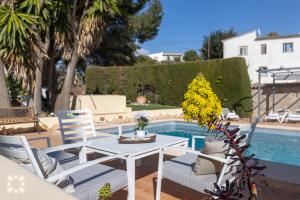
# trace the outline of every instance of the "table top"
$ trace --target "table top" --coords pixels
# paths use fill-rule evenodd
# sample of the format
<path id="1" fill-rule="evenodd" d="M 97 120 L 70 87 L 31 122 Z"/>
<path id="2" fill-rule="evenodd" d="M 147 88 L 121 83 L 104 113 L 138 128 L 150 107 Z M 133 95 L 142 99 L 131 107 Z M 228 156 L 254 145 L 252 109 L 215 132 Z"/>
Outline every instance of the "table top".
<path id="1" fill-rule="evenodd" d="M 137 154 L 150 151 L 159 149 L 159 148 L 171 146 L 176 144 L 181 143 L 188 141 L 188 138 L 177 137 L 173 136 L 169 136 L 157 134 L 156 137 L 156 141 L 152 143 L 130 144 L 119 144 L 118 140 L 118 136 L 112 136 L 104 137 L 100 139 L 88 140 L 87 142 L 87 146 L 100 150 L 108 151 L 109 152 L 119 154 Z M 124 136 L 133 136 L 133 134 L 127 134 Z"/>

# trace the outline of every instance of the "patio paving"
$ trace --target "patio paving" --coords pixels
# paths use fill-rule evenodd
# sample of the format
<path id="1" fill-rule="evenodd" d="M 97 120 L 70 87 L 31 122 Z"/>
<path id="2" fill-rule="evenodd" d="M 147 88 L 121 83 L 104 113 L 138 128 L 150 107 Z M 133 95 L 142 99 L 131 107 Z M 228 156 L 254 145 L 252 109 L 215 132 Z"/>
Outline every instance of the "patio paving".
<path id="1" fill-rule="evenodd" d="M 270 171 L 265 173 L 272 178 L 267 178 L 268 186 L 260 186 L 261 199 L 268 200 L 300 200 L 300 184 L 288 183 L 288 179 L 285 177 L 294 177 L 300 175 L 300 167 L 288 166 L 284 165 L 280 166 L 276 163 L 266 164 L 270 166 Z M 154 155 L 143 159 L 143 166 L 136 168 L 136 200 L 153 200 L 155 195 L 155 185 L 156 187 L 155 178 L 156 176 L 158 156 Z M 195 191 L 167 180 L 163 180 L 161 198 L 163 200 L 180 200 L 178 199 L 186 200 L 207 199 L 208 196 Z M 55 131 L 50 132 L 24 134 L 28 138 L 50 137 L 53 146 L 61 144 L 61 138 L 59 133 Z M 127 192 L 125 188 L 113 194 L 112 200 L 123 200 L 127 199 Z M 31 145 L 41 148 L 46 147 L 46 141 L 41 140 L 31 141 Z M 120 161 L 116 160 L 107 164 L 119 168 L 126 169 L 125 165 L 120 165 Z M 165 156 L 165 159 L 170 159 L 172 156 Z M 277 177 L 283 180 L 274 180 Z"/>
<path id="2" fill-rule="evenodd" d="M 157 169 L 157 164 L 158 156 L 154 155 L 143 160 L 143 166 L 136 169 L 136 179 L 136 200 L 154 200 L 154 192 L 156 184 L 155 179 L 157 175 L 156 171 Z M 270 178 L 266 178 L 268 186 L 261 185 L 259 188 L 260 195 L 260 199 L 269 200 L 300 200 L 300 185 L 295 184 L 277 180 Z M 208 199 L 209 196 L 195 191 L 165 179 L 164 178 L 162 186 L 161 200 L 201 200 Z M 111 199 L 116 200 L 126 199 L 127 195 L 126 189 L 124 189 L 115 193 Z M 120 169 L 119 161 L 109 162 L 109 166 L 110 165 Z M 289 174 L 289 172 L 283 165 L 282 173 Z M 170 159 L 172 156 L 165 156 L 165 159 Z M 300 173 L 300 168 L 298 168 L 298 173 Z M 124 169 L 124 167 L 120 167 Z"/>

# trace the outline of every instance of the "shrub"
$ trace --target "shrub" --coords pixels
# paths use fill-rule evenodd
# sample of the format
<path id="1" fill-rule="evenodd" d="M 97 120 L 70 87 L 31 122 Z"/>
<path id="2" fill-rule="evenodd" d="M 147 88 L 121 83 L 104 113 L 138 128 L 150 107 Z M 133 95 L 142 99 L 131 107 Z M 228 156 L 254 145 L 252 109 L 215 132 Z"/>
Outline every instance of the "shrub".
<path id="1" fill-rule="evenodd" d="M 161 104 L 179 106 L 183 100 L 183 97 L 188 85 L 200 71 L 210 83 L 213 90 L 220 99 L 223 106 L 235 110 L 242 117 L 247 117 L 251 115 L 252 111 L 252 105 L 250 81 L 247 71 L 247 67 L 243 58 L 231 58 L 229 59 L 222 59 L 194 62 L 184 62 L 173 64 L 163 64 L 147 66 L 112 67 L 90 67 L 86 72 L 86 85 L 88 94 L 122 94 L 127 96 L 128 100 L 135 101 L 137 94 L 137 88 L 141 85 L 152 85 L 151 93 L 145 95 L 151 102 Z"/>
<path id="2" fill-rule="evenodd" d="M 99 200 L 106 200 L 110 198 L 111 198 L 112 195 L 111 186 L 109 183 L 106 183 L 98 192 Z"/>
<path id="3" fill-rule="evenodd" d="M 198 74 L 196 78 L 190 83 L 188 87 L 188 91 L 184 95 L 184 100 L 182 104 L 183 111 L 185 120 L 189 121 L 196 120 L 200 126 L 206 125 L 207 127 L 211 123 L 216 120 L 219 115 L 220 117 L 221 111 L 221 103 L 216 94 L 212 90 L 208 81 L 207 82 L 202 74 Z"/>

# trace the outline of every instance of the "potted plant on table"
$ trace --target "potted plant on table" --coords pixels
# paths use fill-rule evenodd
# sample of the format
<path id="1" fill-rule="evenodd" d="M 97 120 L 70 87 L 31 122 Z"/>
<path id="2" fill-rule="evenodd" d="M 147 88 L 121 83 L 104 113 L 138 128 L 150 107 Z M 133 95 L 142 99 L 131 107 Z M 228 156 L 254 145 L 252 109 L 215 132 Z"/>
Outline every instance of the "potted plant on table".
<path id="1" fill-rule="evenodd" d="M 147 117 L 148 117 L 148 113 L 145 111 L 141 111 L 143 112 L 138 112 L 135 116 L 135 118 L 137 122 L 136 136 L 139 137 L 145 137 L 146 134 L 144 129 L 148 124 L 149 121 Z"/>

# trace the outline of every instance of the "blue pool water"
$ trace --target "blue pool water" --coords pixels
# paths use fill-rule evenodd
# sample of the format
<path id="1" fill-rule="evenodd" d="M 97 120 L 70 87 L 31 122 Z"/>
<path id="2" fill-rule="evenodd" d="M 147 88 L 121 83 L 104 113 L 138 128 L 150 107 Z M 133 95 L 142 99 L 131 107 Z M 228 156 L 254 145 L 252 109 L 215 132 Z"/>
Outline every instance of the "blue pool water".
<path id="1" fill-rule="evenodd" d="M 254 153 L 258 159 L 300 166 L 300 132 L 294 131 L 288 131 L 276 129 L 265 129 L 257 128 L 254 133 L 249 150 L 250 153 Z M 151 124 L 145 129 L 150 132 L 159 134 L 175 136 L 189 138 L 189 145 L 191 145 L 191 139 L 193 135 L 209 135 L 206 129 L 200 127 L 196 124 L 192 123 L 178 122 L 168 122 L 164 123 L 157 123 Z M 196 148 L 200 150 L 203 146 L 204 142 L 203 138 L 196 141 Z M 133 132 L 135 127 L 133 126 L 129 126 L 127 127 L 123 127 L 123 133 Z M 117 134 L 117 129 L 106 129 L 106 132 Z"/>

